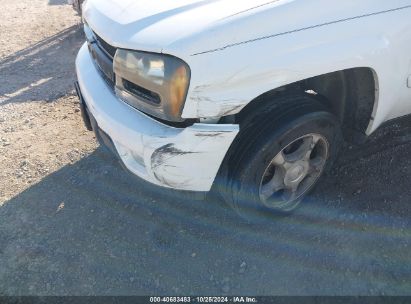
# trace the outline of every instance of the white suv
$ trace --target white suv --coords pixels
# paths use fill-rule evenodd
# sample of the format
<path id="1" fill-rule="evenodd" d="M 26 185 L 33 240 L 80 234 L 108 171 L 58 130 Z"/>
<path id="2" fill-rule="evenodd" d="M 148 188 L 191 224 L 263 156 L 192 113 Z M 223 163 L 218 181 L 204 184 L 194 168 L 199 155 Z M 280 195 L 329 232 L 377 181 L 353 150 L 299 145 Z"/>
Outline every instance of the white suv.
<path id="1" fill-rule="evenodd" d="M 360 139 L 372 133 L 385 121 L 411 113 L 411 0 L 343 0 L 256 0 L 252 1 L 212 0 L 207 1 L 181 0 L 176 1 L 88 0 L 83 4 L 83 18 L 87 41 L 80 50 L 76 62 L 79 94 L 86 124 L 96 132 L 98 138 L 113 150 L 132 173 L 154 184 L 180 190 L 208 192 L 214 187 L 241 213 L 246 215 L 257 210 L 291 211 L 301 202 L 336 156 L 342 140 Z"/>

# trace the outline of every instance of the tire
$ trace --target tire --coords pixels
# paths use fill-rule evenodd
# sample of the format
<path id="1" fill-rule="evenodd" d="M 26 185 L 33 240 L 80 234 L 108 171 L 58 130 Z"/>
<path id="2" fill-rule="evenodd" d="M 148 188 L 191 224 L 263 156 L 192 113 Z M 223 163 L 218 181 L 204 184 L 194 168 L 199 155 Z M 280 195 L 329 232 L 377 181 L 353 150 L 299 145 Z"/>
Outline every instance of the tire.
<path id="1" fill-rule="evenodd" d="M 342 142 L 341 128 L 337 117 L 332 114 L 312 95 L 303 93 L 279 96 L 274 100 L 262 102 L 257 109 L 246 112 L 242 115 L 240 123 L 240 132 L 227 155 L 224 167 L 228 169 L 226 185 L 223 190 L 222 196 L 240 216 L 248 220 L 260 219 L 261 215 L 288 214 L 297 208 L 306 196 L 314 187 L 322 174 L 330 168 L 337 155 Z M 270 196 L 271 190 L 285 187 L 277 191 Z"/>

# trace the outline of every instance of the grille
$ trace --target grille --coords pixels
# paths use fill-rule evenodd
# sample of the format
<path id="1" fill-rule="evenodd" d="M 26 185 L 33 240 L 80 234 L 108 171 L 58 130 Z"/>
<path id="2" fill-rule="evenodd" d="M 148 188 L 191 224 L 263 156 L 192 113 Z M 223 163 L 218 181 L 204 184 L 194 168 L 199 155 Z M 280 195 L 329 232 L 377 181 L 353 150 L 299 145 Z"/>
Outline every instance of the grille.
<path id="1" fill-rule="evenodd" d="M 115 76 L 113 70 L 113 60 L 95 43 L 88 43 L 88 47 L 94 63 L 99 71 L 102 75 L 105 81 L 106 81 L 111 85 L 109 86 L 114 86 L 115 80 Z"/>
<path id="2" fill-rule="evenodd" d="M 112 58 L 114 58 L 115 54 L 117 50 L 117 49 L 118 48 L 114 47 L 105 41 L 98 35 L 94 32 L 93 32 L 99 46 L 104 52 Z"/>

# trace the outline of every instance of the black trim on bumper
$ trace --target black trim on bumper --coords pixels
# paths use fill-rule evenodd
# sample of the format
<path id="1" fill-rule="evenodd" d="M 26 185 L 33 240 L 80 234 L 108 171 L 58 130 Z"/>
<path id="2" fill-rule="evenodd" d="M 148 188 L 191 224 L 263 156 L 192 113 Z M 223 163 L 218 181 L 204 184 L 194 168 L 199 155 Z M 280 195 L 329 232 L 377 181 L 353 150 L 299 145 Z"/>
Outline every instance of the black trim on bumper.
<path id="1" fill-rule="evenodd" d="M 87 130 L 92 131 L 94 131 L 93 130 L 88 112 L 87 107 L 84 101 L 79 85 L 77 81 L 74 84 L 77 95 L 79 97 L 79 101 L 81 113 L 82 118 Z"/>
<path id="2" fill-rule="evenodd" d="M 114 144 L 110 137 L 102 130 L 99 127 L 97 123 L 92 114 L 88 111 L 87 106 L 83 98 L 78 82 L 75 82 L 75 86 L 77 94 L 79 98 L 81 113 L 84 123 L 86 127 L 89 131 L 94 131 L 96 138 L 100 144 L 100 145 L 105 147 L 111 151 L 121 162 L 121 159 L 118 154 Z"/>

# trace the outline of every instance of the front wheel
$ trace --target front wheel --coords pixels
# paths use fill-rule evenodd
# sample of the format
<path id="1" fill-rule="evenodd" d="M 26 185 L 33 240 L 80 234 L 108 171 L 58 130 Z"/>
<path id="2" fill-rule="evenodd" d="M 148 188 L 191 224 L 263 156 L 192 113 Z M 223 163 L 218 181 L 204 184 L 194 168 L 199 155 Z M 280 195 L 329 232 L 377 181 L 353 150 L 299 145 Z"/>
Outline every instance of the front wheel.
<path id="1" fill-rule="evenodd" d="M 297 208 L 304 198 L 313 188 L 319 180 L 322 174 L 328 169 L 335 158 L 339 149 L 342 137 L 338 119 L 324 108 L 319 102 L 307 94 L 286 96 L 271 105 L 251 114 L 242 122 L 240 134 L 232 148 L 235 149 L 230 157 L 229 164 L 230 172 L 226 198 L 236 211 L 242 216 L 248 219 L 255 213 L 267 212 L 288 213 Z"/>

